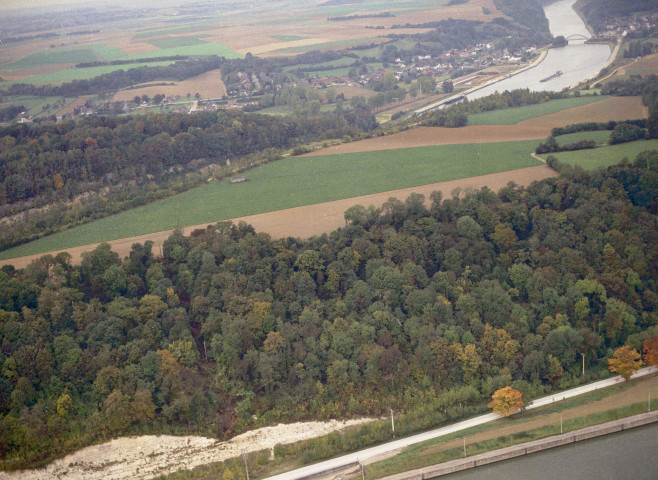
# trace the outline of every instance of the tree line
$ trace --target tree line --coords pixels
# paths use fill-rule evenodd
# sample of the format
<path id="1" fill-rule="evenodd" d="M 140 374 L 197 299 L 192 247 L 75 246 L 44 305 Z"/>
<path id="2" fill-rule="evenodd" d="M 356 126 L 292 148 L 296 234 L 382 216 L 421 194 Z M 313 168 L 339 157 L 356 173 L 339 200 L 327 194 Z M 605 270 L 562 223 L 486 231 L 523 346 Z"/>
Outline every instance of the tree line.
<path id="1" fill-rule="evenodd" d="M 185 236 L 178 232 L 167 238 L 157 259 L 149 242 L 134 245 L 124 260 L 104 244 L 85 254 L 80 266 L 72 265 L 69 255 L 45 256 L 22 270 L 0 268 L 0 445 L 4 468 L 26 466 L 114 435 L 191 432 L 223 438 L 246 429 L 275 422 L 384 414 L 391 408 L 407 413 L 417 427 L 451 418 L 460 401 L 475 412 L 499 389 L 510 385 L 527 399 L 580 381 L 583 354 L 589 378 L 603 374 L 614 349 L 625 344 L 637 349 L 658 333 L 657 261 L 658 152 L 644 152 L 635 161 L 592 172 L 553 163 L 562 175 L 521 188 L 510 183 L 497 194 L 487 189 L 454 193 L 447 199 L 435 191 L 427 203 L 416 193 L 403 201 L 391 198 L 381 208 L 357 206 L 345 211 L 346 227 L 306 240 L 291 238 L 275 240 L 245 224 L 220 223 Z"/>
<path id="2" fill-rule="evenodd" d="M 166 80 L 181 81 L 221 67 L 224 61 L 223 57 L 211 56 L 194 59 L 180 60 L 168 66 L 144 66 L 125 70 L 121 69 L 94 77 L 90 79 L 82 79 L 64 83 L 58 86 L 54 85 L 39 85 L 16 83 L 0 90 L 0 95 L 11 96 L 29 95 L 34 96 L 55 96 L 74 97 L 102 92 L 115 91 L 127 87 L 155 80 Z"/>
<path id="3" fill-rule="evenodd" d="M 207 167 L 217 168 L 226 165 L 226 159 L 237 160 L 253 155 L 276 159 L 278 151 L 311 141 L 360 134 L 374 130 L 378 125 L 371 112 L 361 109 L 338 111 L 315 115 L 297 115 L 283 118 L 235 111 L 200 112 L 193 115 L 175 114 L 152 114 L 128 117 L 96 117 L 56 124 L 15 124 L 0 129 L 0 214 L 4 217 L 32 210 L 24 219 L 16 219 L 0 233 L 0 246 L 5 248 L 28 239 L 123 210 L 170 194 L 206 181 L 209 175 L 197 173 Z M 75 200 L 91 194 L 91 200 L 83 202 Z M 105 188 L 106 195 L 95 196 Z M 39 213 L 33 209 L 48 207 Z"/>

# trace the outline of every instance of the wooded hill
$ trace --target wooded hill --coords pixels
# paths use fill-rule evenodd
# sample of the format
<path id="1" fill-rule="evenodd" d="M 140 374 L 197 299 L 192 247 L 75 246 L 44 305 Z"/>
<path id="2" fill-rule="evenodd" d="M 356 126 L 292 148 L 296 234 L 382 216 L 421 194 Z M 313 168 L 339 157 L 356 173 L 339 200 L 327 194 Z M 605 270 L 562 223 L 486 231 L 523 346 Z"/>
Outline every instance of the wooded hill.
<path id="1" fill-rule="evenodd" d="M 581 376 L 581 351 L 590 373 L 605 370 L 605 360 L 618 345 L 638 347 L 657 332 L 658 228 L 658 151 L 643 153 L 636 161 L 589 173 L 556 164 L 563 175 L 521 188 L 510 185 L 496 194 L 486 189 L 444 199 L 436 192 L 427 210 L 420 195 L 386 202 L 381 209 L 353 207 L 344 214 L 348 225 L 330 234 L 305 240 L 290 238 L 275 241 L 245 225 L 222 224 L 184 236 L 175 233 L 165 242 L 162 258 L 154 258 L 150 243 L 134 245 L 130 256 L 123 261 L 105 244 L 86 254 L 80 266 L 72 266 L 68 255 L 46 256 L 20 271 L 4 266 L 0 272 L 0 447 L 5 468 L 24 466 L 118 434 L 190 432 L 221 437 L 271 422 L 386 414 L 390 407 L 406 412 L 423 411 L 417 416 L 419 429 L 432 411 L 440 418 L 455 401 L 469 407 L 485 404 L 494 390 L 510 384 L 528 397 L 571 384 Z M 460 393 L 444 396 L 450 388 Z"/>
<path id="2" fill-rule="evenodd" d="M 43 211 L 33 211 L 25 218 L 16 218 L 0 232 L 0 248 L 4 248 L 71 225 L 82 223 L 186 190 L 207 181 L 210 174 L 203 168 L 225 166 L 227 159 L 234 161 L 253 155 L 277 159 L 278 151 L 311 141 L 357 135 L 374 130 L 379 125 L 367 107 L 344 111 L 329 112 L 317 115 L 297 115 L 284 118 L 234 111 L 200 112 L 193 114 L 151 114 L 143 116 L 120 116 L 98 117 L 52 124 L 15 124 L 0 129 L 0 217 L 46 207 Z M 107 192 L 101 196 L 95 195 L 103 188 Z"/>

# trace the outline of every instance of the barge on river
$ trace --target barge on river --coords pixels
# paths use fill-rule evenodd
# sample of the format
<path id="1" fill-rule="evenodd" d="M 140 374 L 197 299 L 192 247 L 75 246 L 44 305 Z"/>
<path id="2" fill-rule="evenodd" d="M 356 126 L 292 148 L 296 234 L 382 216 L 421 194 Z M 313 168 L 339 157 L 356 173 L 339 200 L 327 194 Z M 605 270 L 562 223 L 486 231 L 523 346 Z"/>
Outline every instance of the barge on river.
<path id="1" fill-rule="evenodd" d="M 540 82 L 546 82 L 558 77 L 562 75 L 563 73 L 563 72 L 559 70 L 555 72 L 555 73 L 548 77 L 541 79 Z"/>

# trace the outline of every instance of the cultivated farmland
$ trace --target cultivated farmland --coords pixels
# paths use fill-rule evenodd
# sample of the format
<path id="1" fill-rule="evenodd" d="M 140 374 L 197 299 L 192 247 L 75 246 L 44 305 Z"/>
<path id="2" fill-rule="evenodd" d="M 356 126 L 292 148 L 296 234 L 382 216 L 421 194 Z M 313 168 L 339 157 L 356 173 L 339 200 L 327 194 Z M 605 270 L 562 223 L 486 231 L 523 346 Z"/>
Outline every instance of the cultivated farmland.
<path id="1" fill-rule="evenodd" d="M 600 101 L 608 97 L 590 96 L 584 96 L 580 97 L 573 97 L 562 99 L 558 99 L 534 105 L 499 110 L 469 115 L 468 119 L 469 125 L 512 125 L 528 119 L 535 118 L 592 103 Z"/>
<path id="2" fill-rule="evenodd" d="M 406 148 L 418 146 L 498 142 L 537 139 L 543 139 L 550 135 L 552 128 L 577 123 L 593 121 L 597 122 L 618 121 L 641 118 L 646 118 L 648 112 L 639 97 L 609 97 L 596 102 L 525 120 L 517 123 L 512 128 L 508 125 L 473 125 L 460 128 L 426 127 L 413 128 L 399 133 L 334 146 L 306 154 L 308 156 L 339 154 L 390 149 Z"/>
<path id="3" fill-rule="evenodd" d="M 124 90 L 118 92 L 113 96 L 112 101 L 130 101 L 136 96 L 146 95 L 150 97 L 159 94 L 163 94 L 167 96 L 184 96 L 188 93 L 192 94 L 199 93 L 203 99 L 216 98 L 220 98 L 226 94 L 226 88 L 221 79 L 221 72 L 218 70 L 213 70 L 180 82 L 170 82 L 173 84 L 157 86 L 149 86 Z"/>
<path id="4" fill-rule="evenodd" d="M 602 146 L 594 149 L 579 150 L 577 151 L 555 153 L 551 154 L 561 162 L 570 165 L 579 166 L 584 169 L 592 169 L 602 167 L 607 167 L 621 162 L 625 158 L 632 162 L 638 154 L 646 150 L 658 150 L 658 140 L 641 140 L 622 144 Z M 549 155 L 541 155 L 545 160 Z"/>
<path id="5" fill-rule="evenodd" d="M 231 219 L 236 223 L 243 221 L 253 226 L 256 231 L 269 234 L 274 238 L 295 237 L 304 238 L 331 232 L 344 225 L 344 211 L 355 205 L 374 206 L 379 207 L 391 197 L 405 200 L 412 192 L 424 195 L 428 204 L 432 191 L 441 191 L 445 199 L 456 189 L 466 192 L 486 186 L 496 192 L 511 181 L 522 186 L 557 175 L 555 171 L 544 165 L 510 171 L 402 189 L 363 196 L 241 217 Z M 154 242 L 154 251 L 160 251 L 164 241 L 170 236 L 171 230 L 108 241 L 113 250 L 123 258 L 130 253 L 131 246 L 135 243 L 143 243 L 148 240 Z M 49 244 L 38 241 L 28 245 L 38 245 L 40 253 L 7 260 L 0 260 L 0 265 L 11 264 L 18 268 L 23 268 L 49 250 L 54 255 L 59 252 L 50 250 Z M 72 262 L 78 263 L 81 259 L 81 254 L 94 248 L 98 244 L 89 244 L 83 246 L 64 249 L 72 256 Z M 188 235 L 197 228 L 204 228 L 215 221 L 182 228 L 184 234 Z M 9 251 L 11 255 L 24 255 L 23 250 L 16 249 Z"/>
<path id="6" fill-rule="evenodd" d="M 247 182 L 235 185 L 214 182 L 178 195 L 69 230 L 0 253 L 0 258 L 31 254 L 165 230 L 181 226 L 192 225 L 376 193 L 489 174 L 539 165 L 529 154 L 537 146 L 535 141 L 490 144 L 486 146 L 475 144 L 420 147 L 394 151 L 367 152 L 335 156 L 289 158 L 257 168 L 247 174 Z"/>

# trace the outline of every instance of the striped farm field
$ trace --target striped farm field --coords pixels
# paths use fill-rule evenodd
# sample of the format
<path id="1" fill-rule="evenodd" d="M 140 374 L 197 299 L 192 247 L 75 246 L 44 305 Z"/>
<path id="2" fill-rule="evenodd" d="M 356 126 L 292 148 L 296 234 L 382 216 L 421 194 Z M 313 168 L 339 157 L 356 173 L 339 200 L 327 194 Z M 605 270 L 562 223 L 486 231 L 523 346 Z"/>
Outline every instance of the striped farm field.
<path id="1" fill-rule="evenodd" d="M 284 159 L 246 172 L 247 182 L 232 185 L 227 182 L 211 183 L 175 196 L 50 236 L 0 253 L 0 259 L 10 258 L 167 230 L 181 226 L 195 225 L 227 219 L 338 200 L 393 190 L 490 174 L 540 165 L 539 161 L 528 155 L 537 145 L 536 140 L 487 144 L 447 145 L 314 157 L 297 157 Z"/>
<path id="2" fill-rule="evenodd" d="M 472 114 L 468 116 L 468 123 L 471 125 L 511 125 L 528 119 L 542 116 L 604 100 L 608 96 L 583 96 L 558 99 L 538 104 L 480 113 L 476 114 Z"/>

